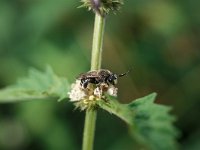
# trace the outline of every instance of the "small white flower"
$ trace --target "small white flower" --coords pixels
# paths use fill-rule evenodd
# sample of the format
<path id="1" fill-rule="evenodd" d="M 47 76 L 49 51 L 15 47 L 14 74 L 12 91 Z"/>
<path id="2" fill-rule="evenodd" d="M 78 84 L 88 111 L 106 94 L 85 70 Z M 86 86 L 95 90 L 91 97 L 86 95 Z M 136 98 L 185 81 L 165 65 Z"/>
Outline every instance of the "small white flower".
<path id="1" fill-rule="evenodd" d="M 100 87 L 96 87 L 94 90 L 94 95 L 100 98 L 101 97 L 103 92 L 101 88 L 100 90 Z"/>
<path id="2" fill-rule="evenodd" d="M 114 87 L 116 86 L 110 85 L 107 91 L 107 92 L 109 95 L 117 97 L 118 88 Z"/>
<path id="3" fill-rule="evenodd" d="M 103 83 L 99 86 L 95 86 L 91 84 L 89 84 L 87 88 L 84 89 L 81 85 L 81 81 L 80 80 L 76 80 L 76 82 L 71 85 L 71 91 L 67 94 L 69 94 L 70 101 L 75 102 L 77 102 L 83 100 L 91 101 L 97 99 L 95 98 L 101 99 L 104 95 L 106 92 L 108 95 L 115 96 L 116 98 L 117 94 L 118 88 L 117 89 L 114 85 L 110 85 Z"/>
<path id="4" fill-rule="evenodd" d="M 80 80 L 76 80 L 76 82 L 71 85 L 71 90 L 68 94 L 70 99 L 70 101 L 78 101 L 83 99 L 87 97 L 87 95 L 86 91 L 81 88 L 80 84 Z"/>

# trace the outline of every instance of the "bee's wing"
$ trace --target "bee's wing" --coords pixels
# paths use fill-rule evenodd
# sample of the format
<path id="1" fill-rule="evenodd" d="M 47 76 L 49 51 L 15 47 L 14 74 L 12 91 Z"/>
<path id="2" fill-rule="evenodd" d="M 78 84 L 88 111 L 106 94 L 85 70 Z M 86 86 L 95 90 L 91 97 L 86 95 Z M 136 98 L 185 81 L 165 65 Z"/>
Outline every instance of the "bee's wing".
<path id="1" fill-rule="evenodd" d="M 77 79 L 90 78 L 97 78 L 98 76 L 98 75 L 97 71 L 88 71 L 90 72 L 80 74 L 77 78 Z"/>
<path id="2" fill-rule="evenodd" d="M 90 71 L 85 75 L 89 78 L 97 78 L 99 76 L 97 71 Z"/>
<path id="3" fill-rule="evenodd" d="M 108 77 L 111 73 L 110 71 L 105 69 L 101 69 L 99 72 L 99 76 L 104 79 L 104 78 Z"/>

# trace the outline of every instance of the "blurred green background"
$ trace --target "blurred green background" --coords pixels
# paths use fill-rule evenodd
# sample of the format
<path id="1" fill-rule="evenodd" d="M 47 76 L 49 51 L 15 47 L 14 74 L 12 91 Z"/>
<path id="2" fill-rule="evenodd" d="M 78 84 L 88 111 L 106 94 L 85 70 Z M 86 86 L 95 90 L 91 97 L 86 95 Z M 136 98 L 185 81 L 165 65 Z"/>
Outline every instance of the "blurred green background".
<path id="1" fill-rule="evenodd" d="M 158 93 L 157 102 L 160 103 L 173 106 L 172 114 L 176 115 L 178 119 L 175 124 L 182 132 L 179 142 L 182 150 L 200 150 L 200 144 L 200 39 L 200 0 L 178 0 L 180 1 L 164 0 L 127 0 L 119 13 L 107 16 L 107 21 L 104 42 L 103 67 L 111 70 L 117 73 L 122 73 L 133 67 L 133 71 L 127 76 L 119 80 L 119 98 L 122 103 L 126 103 L 155 91 Z M 90 58 L 93 29 L 94 14 L 83 9 L 75 9 L 80 5 L 80 1 L 70 0 L 0 0 L 0 87 L 2 88 L 10 84 L 14 84 L 18 77 L 26 76 L 29 68 L 34 67 L 43 71 L 47 64 L 51 65 L 54 70 L 58 75 L 67 77 L 71 83 L 79 73 L 88 71 L 90 67 Z M 66 101 L 59 102 L 49 101 L 34 101 L 25 103 L 9 104 L 0 104 L 0 150 L 36 150 L 77 150 L 81 149 L 84 114 L 74 110 L 73 104 Z M 123 122 L 117 118 L 108 114 L 101 110 L 98 114 L 96 133 L 95 146 L 95 150 L 130 150 L 137 149 L 128 134 L 128 130 Z"/>

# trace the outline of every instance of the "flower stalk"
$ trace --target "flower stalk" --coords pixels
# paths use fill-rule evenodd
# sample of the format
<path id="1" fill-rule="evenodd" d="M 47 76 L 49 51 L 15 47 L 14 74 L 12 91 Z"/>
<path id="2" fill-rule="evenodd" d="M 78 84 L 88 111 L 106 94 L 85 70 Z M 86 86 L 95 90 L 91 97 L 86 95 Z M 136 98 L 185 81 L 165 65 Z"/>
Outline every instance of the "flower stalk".
<path id="1" fill-rule="evenodd" d="M 81 0 L 82 4 L 80 7 L 85 7 L 89 10 L 93 10 L 95 14 L 94 32 L 93 35 L 92 51 L 91 58 L 91 69 L 89 70 L 97 70 L 101 69 L 102 53 L 103 39 L 105 24 L 105 19 L 107 14 L 111 11 L 114 13 L 119 10 L 119 9 L 123 3 L 123 0 Z M 92 150 L 93 148 L 94 139 L 95 131 L 95 125 L 96 121 L 97 113 L 96 107 L 92 109 L 87 108 L 86 111 L 85 121 L 83 139 L 83 145 L 82 150 Z"/>
<path id="2" fill-rule="evenodd" d="M 103 39 L 104 30 L 105 22 L 105 17 L 97 13 L 95 15 L 94 31 L 93 38 L 92 50 L 91 61 L 91 70 L 97 70 L 101 68 L 102 53 Z M 83 140 L 83 145 L 82 149 L 85 150 L 92 150 L 93 148 L 94 139 L 95 131 L 96 118 L 97 114 L 97 110 L 95 109 L 87 109 L 86 112 L 84 129 Z"/>
<path id="3" fill-rule="evenodd" d="M 105 22 L 105 17 L 102 16 L 96 13 L 95 18 L 94 30 L 93 37 L 92 53 L 91 60 L 91 70 L 97 70 L 101 68 L 102 53 L 103 39 L 104 30 Z"/>

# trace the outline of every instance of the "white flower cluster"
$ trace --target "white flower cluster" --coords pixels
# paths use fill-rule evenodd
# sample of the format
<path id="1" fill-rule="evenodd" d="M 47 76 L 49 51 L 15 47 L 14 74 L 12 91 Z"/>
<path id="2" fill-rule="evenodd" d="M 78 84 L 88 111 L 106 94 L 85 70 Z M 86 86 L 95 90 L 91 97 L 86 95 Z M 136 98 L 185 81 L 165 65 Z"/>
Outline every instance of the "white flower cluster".
<path id="1" fill-rule="evenodd" d="M 118 90 L 115 86 L 111 85 L 103 84 L 103 82 L 100 86 L 96 86 L 98 87 L 89 84 L 88 87 L 89 88 L 82 88 L 80 83 L 82 82 L 80 80 L 76 80 L 76 82 L 71 85 L 71 91 L 67 94 L 69 94 L 70 101 L 74 102 L 78 102 L 78 101 L 87 99 L 88 100 L 94 100 L 94 98 L 100 98 L 98 99 L 102 98 L 103 95 L 106 94 L 113 96 L 117 96 L 117 90 Z"/>
<path id="2" fill-rule="evenodd" d="M 87 93 L 83 90 L 81 89 L 80 84 L 80 80 L 76 80 L 76 82 L 71 85 L 71 90 L 68 94 L 71 101 L 78 101 L 87 97 Z"/>

